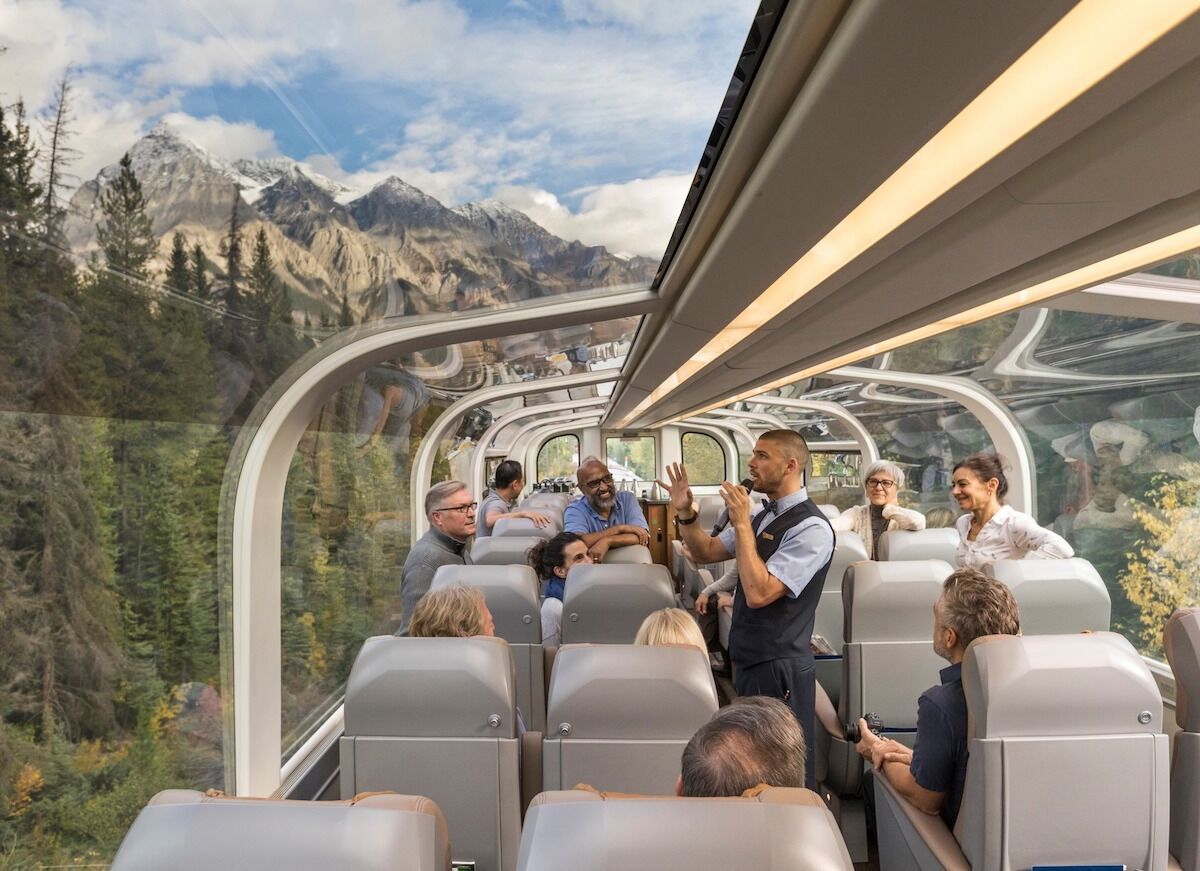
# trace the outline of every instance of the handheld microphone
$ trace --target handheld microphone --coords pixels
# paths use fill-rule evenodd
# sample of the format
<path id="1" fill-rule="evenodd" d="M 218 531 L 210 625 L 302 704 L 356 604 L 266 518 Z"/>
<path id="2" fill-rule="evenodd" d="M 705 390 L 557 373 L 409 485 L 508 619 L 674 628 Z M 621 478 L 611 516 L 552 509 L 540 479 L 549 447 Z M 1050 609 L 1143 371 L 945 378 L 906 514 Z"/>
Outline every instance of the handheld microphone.
<path id="1" fill-rule="evenodd" d="M 715 524 L 710 533 L 714 538 L 729 524 L 728 507 L 723 507 Z M 753 488 L 753 480 L 749 477 L 742 480 L 739 485 L 748 493 L 752 492 Z"/>

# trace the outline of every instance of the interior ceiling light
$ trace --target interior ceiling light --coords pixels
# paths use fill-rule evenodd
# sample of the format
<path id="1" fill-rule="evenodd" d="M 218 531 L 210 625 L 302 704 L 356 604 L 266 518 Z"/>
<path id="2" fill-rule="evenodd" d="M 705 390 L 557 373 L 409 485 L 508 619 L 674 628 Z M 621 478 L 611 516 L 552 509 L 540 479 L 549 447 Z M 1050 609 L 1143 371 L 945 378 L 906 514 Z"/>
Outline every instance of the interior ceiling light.
<path id="1" fill-rule="evenodd" d="M 738 344 L 959 183 L 1200 9 L 1200 0 L 1158 0 L 1141 3 L 1083 0 L 1077 5 L 750 304 L 741 313 L 635 407 L 618 426 L 625 425 Z"/>
<path id="2" fill-rule="evenodd" d="M 941 333 L 1028 306 L 1141 269 L 1147 265 L 1173 259 L 1200 248 L 1200 224 L 1120 253 L 967 310 L 797 371 L 771 382 L 753 388 L 688 414 L 692 416 L 778 388 L 799 380 L 821 374 L 845 365 L 882 354 Z"/>

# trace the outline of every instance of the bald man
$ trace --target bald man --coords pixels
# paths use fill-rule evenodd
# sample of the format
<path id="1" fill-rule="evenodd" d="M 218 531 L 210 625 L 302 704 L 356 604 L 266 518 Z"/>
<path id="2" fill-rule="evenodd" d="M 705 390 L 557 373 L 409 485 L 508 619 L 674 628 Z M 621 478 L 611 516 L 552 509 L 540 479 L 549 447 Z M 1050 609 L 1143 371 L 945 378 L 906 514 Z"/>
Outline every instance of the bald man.
<path id="1" fill-rule="evenodd" d="M 789 430 L 771 430 L 760 436 L 747 466 L 756 491 L 769 497 L 763 508 L 753 512 L 747 492 L 729 481 L 722 485 L 721 494 L 729 513 L 730 525 L 715 538 L 696 526 L 697 513 L 685 468 L 677 463 L 667 467 L 669 496 L 677 516 L 681 537 L 697 563 L 713 563 L 736 557 L 738 575 L 729 643 L 730 659 L 735 671 L 735 688 L 739 696 L 764 695 L 780 699 L 791 708 L 804 731 L 807 746 L 806 786 L 814 787 L 815 664 L 810 645 L 816 610 L 833 554 L 835 539 L 832 526 L 808 496 L 802 480 L 809 450 L 801 435 Z"/>
<path id="2" fill-rule="evenodd" d="M 595 457 L 587 457 L 577 471 L 577 483 L 583 495 L 569 504 L 564 512 L 563 530 L 581 535 L 595 563 L 601 562 L 609 549 L 637 544 L 645 546 L 649 543 L 648 523 L 633 492 L 617 491 L 613 477 L 605 463 Z"/>

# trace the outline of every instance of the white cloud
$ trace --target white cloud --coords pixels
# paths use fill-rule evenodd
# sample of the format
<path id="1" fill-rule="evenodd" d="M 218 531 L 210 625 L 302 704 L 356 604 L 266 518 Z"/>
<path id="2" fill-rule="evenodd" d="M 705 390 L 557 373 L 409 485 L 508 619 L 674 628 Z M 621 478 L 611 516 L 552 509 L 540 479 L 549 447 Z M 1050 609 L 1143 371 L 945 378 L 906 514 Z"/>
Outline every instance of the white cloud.
<path id="1" fill-rule="evenodd" d="M 558 236 L 592 245 L 603 245 L 613 252 L 658 258 L 663 254 L 680 212 L 692 175 L 677 174 L 599 186 L 584 193 L 577 211 L 572 211 L 550 192 L 532 187 L 500 187 L 493 192 L 494 197 L 521 211 Z"/>
<path id="2" fill-rule="evenodd" d="M 241 158 L 256 159 L 282 156 L 272 131 L 265 130 L 250 122 L 230 122 L 215 116 L 196 118 L 181 112 L 172 112 L 163 116 L 162 120 L 180 136 L 200 146 L 215 156 L 229 160 Z"/>
<path id="3" fill-rule="evenodd" d="M 686 5 L 638 0 L 559 0 L 564 16 L 570 20 L 598 24 L 615 25 L 656 34 L 677 34 L 715 23 L 740 22 L 748 29 L 749 20 L 739 5 L 728 0 L 690 0 Z"/>
<path id="4" fill-rule="evenodd" d="M 59 0 L 0 0 L 0 45 L 7 49 L 0 57 L 0 93 L 5 103 L 21 97 L 34 112 L 50 100 L 55 83 L 69 66 L 87 64 L 104 33 L 85 11 L 65 9 Z"/>

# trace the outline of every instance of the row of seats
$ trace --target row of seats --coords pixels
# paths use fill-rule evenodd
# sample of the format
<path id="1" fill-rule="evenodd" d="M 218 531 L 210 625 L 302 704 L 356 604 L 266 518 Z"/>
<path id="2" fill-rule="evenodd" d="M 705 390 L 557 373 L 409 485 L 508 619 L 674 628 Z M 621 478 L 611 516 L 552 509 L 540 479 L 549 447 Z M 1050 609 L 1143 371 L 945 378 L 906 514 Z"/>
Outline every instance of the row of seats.
<path id="1" fill-rule="evenodd" d="M 539 535 L 503 536 L 495 535 L 475 540 L 470 551 L 472 562 L 477 565 L 522 565 L 527 563 L 527 555 L 530 548 L 545 536 Z M 640 544 L 609 549 L 602 563 L 621 565 L 649 565 L 653 563 L 652 557 L 648 548 Z M 525 523 L 532 524 L 532 521 L 521 519 Z"/>
<path id="2" fill-rule="evenodd" d="M 853 868 L 833 818 L 816 794 L 808 790 L 775 788 L 744 798 L 690 798 L 614 795 L 584 790 L 546 792 L 535 797 L 525 821 L 515 867 L 520 871 L 608 871 L 615 868 L 666 871 L 723 871 L 730 868 L 752 868 L 764 871 L 849 871 Z M 462 858 L 438 805 L 426 797 L 377 793 L 342 802 L 243 800 L 170 789 L 155 796 L 139 816 L 112 865 L 113 871 L 151 871 L 168 867 L 182 871 L 248 871 L 285 867 L 296 871 L 451 871 L 451 861 Z M 715 837 L 697 836 L 712 832 L 737 833 Z"/>
<path id="3" fill-rule="evenodd" d="M 344 736 L 340 739 L 341 795 L 388 789 L 433 797 L 446 815 L 459 858 L 474 860 L 480 870 L 514 868 L 523 809 L 537 792 L 565 789 L 584 781 L 602 790 L 669 795 L 679 772 L 680 756 L 690 736 L 718 710 L 716 692 L 706 658 L 692 647 L 620 645 L 565 645 L 554 659 L 548 695 L 546 733 L 519 730 L 514 669 L 506 642 L 497 638 L 405 638 L 382 636 L 368 639 L 354 665 L 346 688 Z"/>

